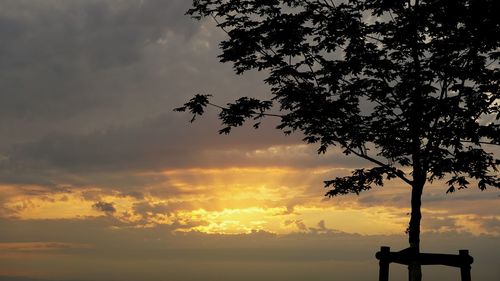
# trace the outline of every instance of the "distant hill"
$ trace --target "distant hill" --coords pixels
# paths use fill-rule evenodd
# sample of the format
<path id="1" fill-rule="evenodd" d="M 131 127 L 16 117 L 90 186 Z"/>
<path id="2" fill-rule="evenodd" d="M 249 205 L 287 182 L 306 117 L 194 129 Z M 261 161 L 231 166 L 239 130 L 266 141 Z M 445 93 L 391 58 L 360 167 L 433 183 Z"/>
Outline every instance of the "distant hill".
<path id="1" fill-rule="evenodd" d="M 9 276 L 0 276 L 0 281 L 50 281 L 48 280 L 40 279 L 27 277 Z"/>
<path id="2" fill-rule="evenodd" d="M 81 280 L 76 280 L 62 279 L 58 280 L 48 279 L 36 278 L 17 276 L 1 276 L 0 274 L 0 281 L 83 281 Z"/>

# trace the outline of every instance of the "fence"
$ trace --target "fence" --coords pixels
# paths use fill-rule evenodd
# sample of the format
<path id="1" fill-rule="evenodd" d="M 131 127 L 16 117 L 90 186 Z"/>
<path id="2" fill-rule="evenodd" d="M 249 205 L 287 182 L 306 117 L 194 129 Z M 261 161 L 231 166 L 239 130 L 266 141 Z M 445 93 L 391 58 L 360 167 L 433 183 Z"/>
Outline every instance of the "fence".
<path id="1" fill-rule="evenodd" d="M 411 262 L 417 262 L 421 265 L 442 265 L 460 268 L 461 272 L 461 281 L 471 281 L 471 264 L 473 263 L 473 259 L 469 254 L 469 250 L 459 250 L 459 255 L 445 254 L 423 253 L 418 253 L 410 248 L 397 252 L 391 252 L 390 247 L 382 246 L 379 252 L 376 253 L 376 257 L 379 261 L 379 281 L 389 281 L 389 267 L 390 263 L 395 263 L 407 265 Z"/>

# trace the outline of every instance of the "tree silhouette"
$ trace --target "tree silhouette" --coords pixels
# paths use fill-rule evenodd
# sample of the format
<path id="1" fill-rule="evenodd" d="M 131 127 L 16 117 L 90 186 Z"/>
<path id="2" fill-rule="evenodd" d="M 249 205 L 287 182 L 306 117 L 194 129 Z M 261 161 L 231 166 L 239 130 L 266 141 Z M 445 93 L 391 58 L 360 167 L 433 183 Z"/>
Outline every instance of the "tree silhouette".
<path id="1" fill-rule="evenodd" d="M 219 133 L 229 133 L 233 127 L 241 126 L 246 120 L 255 120 L 257 128 L 261 119 L 269 115 L 279 116 L 281 122 L 277 128 L 288 134 L 295 131 L 303 132 L 305 142 L 319 145 L 318 153 L 324 153 L 332 146 L 339 146 L 344 152 L 370 161 L 374 167 L 354 170 L 350 176 L 340 177 L 325 181 L 328 197 L 361 192 L 376 186 L 382 186 L 385 180 L 398 178 L 411 187 L 411 216 L 408 229 L 410 250 L 419 253 L 421 210 L 421 196 L 426 184 L 438 180 L 446 181 L 447 193 L 474 185 L 483 190 L 489 186 L 500 188 L 500 180 L 496 166 L 500 161 L 487 149 L 500 144 L 500 67 L 500 1 L 495 0 L 270 0 L 195 0 L 188 14 L 197 19 L 212 18 L 227 34 L 227 39 L 221 42 L 221 62 L 232 62 L 237 75 L 252 69 L 267 71 L 265 82 L 271 86 L 272 100 L 261 100 L 249 97 L 243 97 L 223 107 L 218 106 L 223 127 Z M 210 95 L 200 94 L 176 110 L 192 112 L 193 119 L 202 114 L 206 105 L 214 105 L 209 100 Z M 410 269 L 410 281 L 422 280 L 419 264 L 411 264 Z"/>

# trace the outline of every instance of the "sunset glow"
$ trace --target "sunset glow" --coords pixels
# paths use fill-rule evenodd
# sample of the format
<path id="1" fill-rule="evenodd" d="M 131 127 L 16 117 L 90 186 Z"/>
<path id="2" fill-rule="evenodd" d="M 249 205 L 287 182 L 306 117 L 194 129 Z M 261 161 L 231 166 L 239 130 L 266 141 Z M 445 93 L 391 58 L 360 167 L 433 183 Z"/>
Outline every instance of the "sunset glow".
<path id="1" fill-rule="evenodd" d="M 147 228 L 159 225 L 175 225 L 174 232 L 197 232 L 209 234 L 247 234 L 260 231 L 281 235 L 293 233 L 334 233 L 343 232 L 367 235 L 386 234 L 398 234 L 403 232 L 408 221 L 407 208 L 395 204 L 367 206 L 361 203 L 365 197 L 351 197 L 330 199 L 323 197 L 321 188 L 313 188 L 333 170 L 324 168 L 302 170 L 291 168 L 252 168 L 241 168 L 181 169 L 141 173 L 137 177 L 154 177 L 158 180 L 155 185 L 144 188 L 141 198 L 102 188 L 68 188 L 61 192 L 49 192 L 41 187 L 37 188 L 31 187 L 30 190 L 38 190 L 38 195 L 15 194 L 4 199 L 3 210 L 8 216 L 23 220 L 62 219 L 87 219 L 105 216 L 113 218 L 131 227 Z M 428 229 L 434 231 L 463 231 L 478 235 L 482 234 L 499 235 L 498 229 L 493 229 L 484 225 L 484 221 L 500 220 L 500 216 L 496 215 L 479 216 L 474 214 L 452 213 L 445 209 L 424 209 L 425 215 L 438 221 L 454 220 L 455 224 L 436 228 Z M 405 194 L 405 186 L 391 190 L 388 194 Z M 16 190 L 13 186 L 4 190 Z"/>
<path id="2" fill-rule="evenodd" d="M 210 106 L 191 124 L 191 113 L 173 111 L 197 94 L 210 94 L 214 104 L 224 106 L 242 96 L 266 100 L 273 99 L 266 71 L 249 71 L 243 75 L 235 75 L 232 65 L 220 63 L 220 42 L 228 35 L 211 20 L 192 21 L 185 13 L 193 2 L 184 0 L 2 0 L 0 4 L 0 239 L 0 281 L 365 281 L 377 279 L 379 266 L 375 254 L 383 245 L 399 252 L 407 247 L 411 188 L 403 180 L 392 179 L 359 194 L 326 197 L 325 181 L 348 175 L 355 169 L 372 168 L 373 163 L 352 154 L 346 155 L 342 146 L 332 146 L 324 153 L 318 153 L 319 143 L 307 143 L 300 128 L 287 136 L 279 128 L 279 103 L 265 118 L 252 120 L 227 135 L 217 132 L 222 128 L 217 107 Z M 473 281 L 500 281 L 500 191 L 492 188 L 480 192 L 476 187 L 447 194 L 444 178 L 427 184 L 422 195 L 422 247 L 423 251 L 457 254 L 459 249 L 468 249 L 474 258 Z M 459 269 L 425 268 L 425 281 L 459 280 Z M 391 264 L 391 280 L 406 280 L 407 267 Z M 370 143 L 366 149 L 376 158 L 377 147 Z M 500 150 L 493 145 L 488 151 L 500 156 Z M 487 115 L 481 122 L 493 122 L 494 115 Z M 409 167 L 402 171 L 412 178 Z M 260 121 L 258 130 L 251 126 Z"/>

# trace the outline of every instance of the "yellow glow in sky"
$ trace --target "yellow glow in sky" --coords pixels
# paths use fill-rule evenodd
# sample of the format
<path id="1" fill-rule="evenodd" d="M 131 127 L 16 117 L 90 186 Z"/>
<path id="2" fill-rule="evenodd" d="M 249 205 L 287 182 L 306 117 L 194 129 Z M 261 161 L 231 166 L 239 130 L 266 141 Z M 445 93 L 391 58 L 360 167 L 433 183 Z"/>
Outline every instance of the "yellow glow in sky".
<path id="1" fill-rule="evenodd" d="M 165 180 L 141 191 L 146 195 L 142 198 L 135 198 L 112 191 L 96 188 L 82 188 L 67 192 L 56 192 L 39 195 L 26 195 L 15 193 L 3 204 L 3 208 L 10 211 L 11 216 L 23 219 L 82 219 L 101 216 L 110 216 L 133 227 L 153 227 L 157 225 L 178 225 L 176 231 L 181 232 L 193 231 L 211 234 L 240 234 L 262 231 L 278 234 L 285 234 L 297 232 L 341 232 L 365 234 L 396 234 L 404 232 L 408 221 L 407 208 L 399 207 L 389 207 L 377 204 L 369 206 L 360 204 L 353 195 L 325 201 L 319 184 L 331 170 L 319 169 L 302 170 L 282 168 L 223 168 L 219 169 L 183 169 L 167 171 L 160 173 L 147 173 L 142 176 L 161 175 Z M 452 219 L 456 221 L 454 228 L 475 234 L 497 234 L 494 230 L 485 228 L 478 217 L 470 214 L 450 214 L 445 210 L 428 210 L 424 209 L 425 216 L 432 216 L 437 221 Z M 103 210 L 95 207 L 97 202 L 102 202 L 111 205 L 113 210 Z M 451 231 L 450 227 L 444 226 L 433 231 Z M 491 220 L 500 219 L 498 216 L 491 216 Z M 383 190 L 380 194 L 392 191 Z"/>

